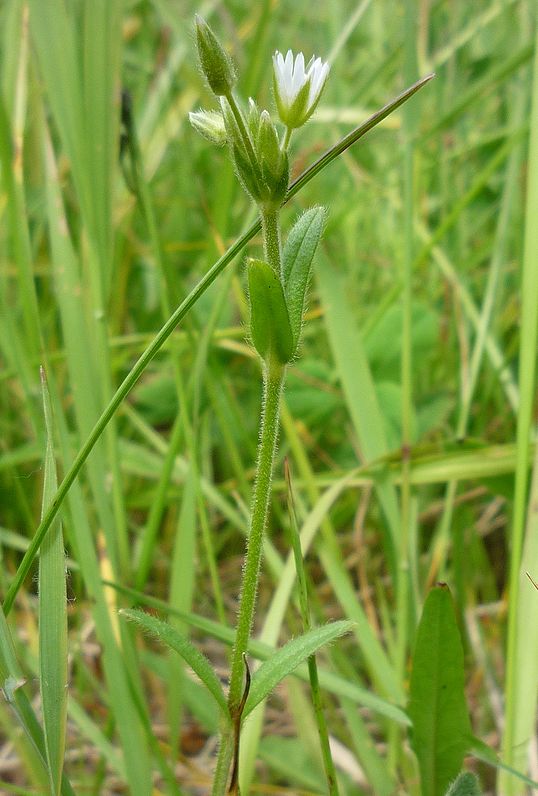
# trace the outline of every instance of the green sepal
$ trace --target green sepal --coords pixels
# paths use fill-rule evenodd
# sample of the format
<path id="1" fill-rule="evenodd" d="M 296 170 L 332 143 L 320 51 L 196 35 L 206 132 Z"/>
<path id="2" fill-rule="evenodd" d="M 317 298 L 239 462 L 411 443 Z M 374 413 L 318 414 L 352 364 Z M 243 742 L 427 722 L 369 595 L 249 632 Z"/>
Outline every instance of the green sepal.
<path id="1" fill-rule="evenodd" d="M 237 177 L 245 190 L 256 202 L 261 201 L 264 196 L 260 187 L 259 180 L 244 149 L 232 143 L 231 148 L 231 154 Z"/>
<path id="2" fill-rule="evenodd" d="M 289 128 L 295 129 L 303 125 L 310 116 L 308 105 L 310 91 L 311 77 L 304 83 L 291 106 L 281 97 L 279 89 L 279 83 L 273 73 L 273 86 L 275 99 L 279 116 L 282 122 Z"/>
<path id="3" fill-rule="evenodd" d="M 254 259 L 249 261 L 248 268 L 248 275 L 250 306 L 250 329 L 252 341 L 259 355 L 266 361 L 273 359 L 282 364 L 288 363 L 292 359 L 294 348 L 294 343 L 286 301 L 280 280 L 271 267 L 264 261 Z"/>
<path id="4" fill-rule="evenodd" d="M 322 207 L 314 207 L 302 214 L 290 232 L 283 251 L 283 279 L 287 305 L 294 342 L 294 355 L 299 344 L 306 294 L 311 272 L 312 261 L 323 231 L 326 218 L 326 210 Z"/>
<path id="5" fill-rule="evenodd" d="M 260 119 L 260 112 L 255 101 L 250 96 L 248 101 L 247 124 L 250 135 L 253 142 L 257 141 Z"/>
<path id="6" fill-rule="evenodd" d="M 228 142 L 232 159 L 238 179 L 248 194 L 257 202 L 261 201 L 264 197 L 262 190 L 258 165 L 252 162 L 247 150 L 247 144 L 244 139 L 229 102 L 226 98 L 221 97 L 221 108 Z"/>

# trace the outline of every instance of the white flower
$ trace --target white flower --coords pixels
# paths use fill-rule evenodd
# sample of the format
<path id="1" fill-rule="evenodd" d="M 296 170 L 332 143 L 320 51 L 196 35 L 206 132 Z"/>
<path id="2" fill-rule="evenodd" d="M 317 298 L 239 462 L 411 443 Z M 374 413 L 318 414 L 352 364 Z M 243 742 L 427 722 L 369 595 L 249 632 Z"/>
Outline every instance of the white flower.
<path id="1" fill-rule="evenodd" d="M 292 51 L 288 50 L 285 58 L 278 50 L 273 57 L 274 93 L 279 115 L 281 119 L 288 128 L 296 128 L 302 126 L 311 116 L 317 105 L 329 73 L 329 64 L 324 62 L 319 58 L 312 57 L 305 70 L 304 56 L 301 52 L 294 58 Z"/>

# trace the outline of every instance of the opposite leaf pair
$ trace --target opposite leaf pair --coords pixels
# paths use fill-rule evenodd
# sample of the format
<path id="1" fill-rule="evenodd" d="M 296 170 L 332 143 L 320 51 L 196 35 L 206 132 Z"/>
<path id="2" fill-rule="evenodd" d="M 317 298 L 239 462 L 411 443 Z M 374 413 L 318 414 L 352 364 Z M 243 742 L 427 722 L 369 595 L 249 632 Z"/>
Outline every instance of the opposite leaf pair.
<path id="1" fill-rule="evenodd" d="M 258 353 L 265 362 L 273 361 L 281 365 L 289 363 L 296 354 L 299 345 L 306 294 L 311 272 L 312 261 L 322 233 L 326 216 L 325 208 L 315 207 L 304 213 L 298 220 L 291 231 L 283 251 L 282 262 L 282 274 L 277 274 L 269 264 L 259 259 L 249 260 L 248 273 L 250 304 L 250 329 L 252 341 Z"/>

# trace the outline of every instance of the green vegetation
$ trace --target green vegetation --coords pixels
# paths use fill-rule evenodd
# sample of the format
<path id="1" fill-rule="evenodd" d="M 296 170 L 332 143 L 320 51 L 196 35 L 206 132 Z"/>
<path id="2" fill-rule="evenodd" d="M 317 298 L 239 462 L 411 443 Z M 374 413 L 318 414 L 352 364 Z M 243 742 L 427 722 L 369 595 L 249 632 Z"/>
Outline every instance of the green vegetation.
<path id="1" fill-rule="evenodd" d="M 0 7 L 0 250 L 1 506 L 0 719 L 4 748 L 0 788 L 5 793 L 98 794 L 312 793 L 436 796 L 490 793 L 517 796 L 535 791 L 538 772 L 528 751 L 536 729 L 538 678 L 538 462 L 534 441 L 538 291 L 538 13 L 532 0 L 421 2 L 208 2 L 201 6 L 173 0 L 6 0 Z M 315 71 L 322 84 L 324 60 L 332 65 L 322 96 L 303 92 L 289 105 L 271 58 L 290 49 L 321 57 Z M 265 418 L 257 457 L 263 380 Z"/>

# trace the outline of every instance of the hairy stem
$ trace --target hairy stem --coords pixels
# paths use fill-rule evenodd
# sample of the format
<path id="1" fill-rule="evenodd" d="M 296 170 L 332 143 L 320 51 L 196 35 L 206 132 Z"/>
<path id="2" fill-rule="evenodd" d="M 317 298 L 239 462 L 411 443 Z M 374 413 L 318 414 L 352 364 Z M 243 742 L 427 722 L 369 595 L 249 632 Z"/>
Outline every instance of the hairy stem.
<path id="1" fill-rule="evenodd" d="M 269 510 L 273 464 L 277 443 L 279 424 L 279 407 L 284 375 L 283 366 L 270 364 L 264 374 L 264 384 L 263 407 L 256 471 L 256 476 L 252 504 L 250 529 L 243 571 L 239 610 L 235 642 L 233 652 L 228 702 L 232 718 L 241 701 L 244 670 L 243 655 L 247 650 L 253 619 L 256 599 L 264 532 L 266 527 Z"/>
<path id="2" fill-rule="evenodd" d="M 279 210 L 270 207 L 261 211 L 261 217 L 265 259 L 279 277 L 282 277 L 280 231 L 278 216 Z"/>
<path id="3" fill-rule="evenodd" d="M 243 689 L 244 657 L 247 651 L 254 615 L 263 545 L 263 539 L 269 512 L 273 464 L 277 444 L 279 425 L 279 408 L 285 370 L 282 365 L 269 363 L 264 370 L 263 391 L 263 407 L 256 470 L 256 475 L 252 503 L 250 528 L 242 577 L 238 618 L 232 658 L 228 704 L 233 721 L 241 711 L 241 702 Z M 232 760 L 232 731 L 228 726 L 221 735 L 220 745 L 216 771 L 213 783 L 213 796 L 224 796 L 229 770 Z"/>

